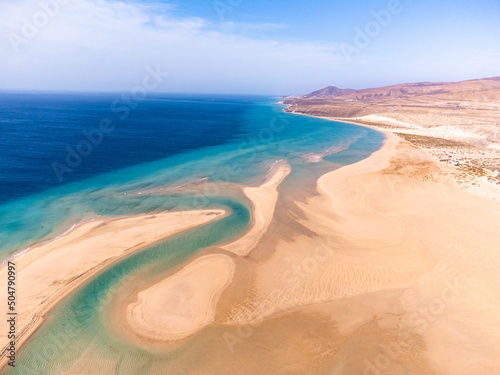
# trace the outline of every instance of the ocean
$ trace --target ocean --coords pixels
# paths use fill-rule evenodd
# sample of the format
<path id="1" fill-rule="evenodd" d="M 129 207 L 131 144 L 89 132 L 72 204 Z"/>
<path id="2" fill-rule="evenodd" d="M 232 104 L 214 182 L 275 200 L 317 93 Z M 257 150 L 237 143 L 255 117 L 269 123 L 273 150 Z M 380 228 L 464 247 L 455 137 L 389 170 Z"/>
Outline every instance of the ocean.
<path id="1" fill-rule="evenodd" d="M 21 351 L 18 367 L 7 370 L 8 374 L 59 374 L 90 347 L 98 346 L 100 355 L 111 356 L 120 353 L 136 360 L 149 355 L 143 349 L 132 347 L 110 336 L 99 314 L 99 306 L 116 283 L 134 273 L 159 274 L 187 259 L 201 249 L 241 235 L 251 220 L 248 202 L 224 194 L 223 190 L 196 195 L 196 185 L 215 181 L 251 185 L 259 184 L 275 161 L 285 160 L 292 166 L 292 174 L 285 180 L 289 189 L 297 187 L 321 172 L 332 170 L 364 159 L 381 146 L 384 138 L 381 133 L 359 126 L 285 113 L 275 97 L 253 96 L 156 94 L 137 102 L 121 94 L 31 93 L 0 93 L 0 252 L 3 260 L 29 250 L 33 244 L 60 236 L 79 223 L 100 216 L 158 212 L 174 209 L 225 208 L 232 212 L 227 217 L 168 239 L 126 258 L 104 271 L 51 311 L 46 322 Z M 62 328 L 69 327 L 79 342 L 57 351 L 57 360 L 38 355 Z M 170 189 L 193 186 L 188 193 L 169 193 Z M 310 155 L 322 155 L 318 163 L 312 163 Z"/>

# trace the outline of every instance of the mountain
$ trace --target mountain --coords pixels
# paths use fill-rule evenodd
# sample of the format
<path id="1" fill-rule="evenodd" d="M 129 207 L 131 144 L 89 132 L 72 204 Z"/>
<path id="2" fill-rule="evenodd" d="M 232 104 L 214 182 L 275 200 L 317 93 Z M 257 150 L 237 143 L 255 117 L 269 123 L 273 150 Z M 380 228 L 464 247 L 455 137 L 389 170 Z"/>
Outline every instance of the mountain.
<path id="1" fill-rule="evenodd" d="M 299 97 L 303 99 L 316 98 L 348 99 L 365 101 L 366 100 L 376 100 L 388 98 L 406 98 L 431 95 L 443 98 L 470 100 L 499 100 L 500 77 L 489 78 L 470 80 L 458 82 L 430 82 L 408 83 L 382 87 L 357 90 L 349 89 L 341 89 L 334 86 L 329 86 L 324 88 Z"/>
<path id="2" fill-rule="evenodd" d="M 340 95 L 342 95 L 350 93 L 356 90 L 351 89 L 341 89 L 334 86 L 329 86 L 322 89 L 315 91 L 303 96 L 304 98 L 317 97 L 342 96 Z"/>
<path id="3" fill-rule="evenodd" d="M 463 141 L 478 146 L 489 146 L 500 151 L 500 77 L 494 77 L 456 82 L 433 82 L 405 83 L 382 87 L 356 90 L 339 88 L 330 86 L 303 96 L 288 98 L 283 102 L 289 105 L 288 112 L 350 120 L 387 128 L 395 128 L 416 134 L 427 135 L 432 133 L 444 139 Z"/>

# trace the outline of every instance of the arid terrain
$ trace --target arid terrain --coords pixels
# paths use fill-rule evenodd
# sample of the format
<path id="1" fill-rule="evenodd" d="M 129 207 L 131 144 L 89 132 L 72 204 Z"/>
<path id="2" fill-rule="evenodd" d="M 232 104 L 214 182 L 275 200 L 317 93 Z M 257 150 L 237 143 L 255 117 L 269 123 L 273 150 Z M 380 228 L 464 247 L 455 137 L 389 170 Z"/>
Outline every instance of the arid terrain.
<path id="1" fill-rule="evenodd" d="M 461 182 L 467 185 L 470 176 L 484 176 L 492 182 L 500 183 L 500 77 L 449 83 L 440 82 L 436 83 L 427 82 L 406 84 L 359 90 L 341 89 L 331 86 L 300 97 L 288 97 L 283 103 L 289 105 L 288 112 L 331 118 L 380 127 L 390 130 L 419 147 L 429 149 L 438 160 L 455 165 L 464 170 L 464 177 Z"/>

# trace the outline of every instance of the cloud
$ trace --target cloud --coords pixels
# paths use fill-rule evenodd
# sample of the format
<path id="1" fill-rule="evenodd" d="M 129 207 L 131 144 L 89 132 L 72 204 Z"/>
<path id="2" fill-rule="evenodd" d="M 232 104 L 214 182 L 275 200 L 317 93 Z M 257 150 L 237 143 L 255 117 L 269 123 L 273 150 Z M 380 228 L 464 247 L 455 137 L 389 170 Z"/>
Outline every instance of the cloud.
<path id="1" fill-rule="evenodd" d="M 130 90 L 143 75 L 145 67 L 160 64 L 172 74 L 161 91 L 186 92 L 212 92 L 287 93 L 301 85 L 312 85 L 328 79 L 324 76 L 334 74 L 342 59 L 336 44 L 285 41 L 267 36 L 266 32 L 287 26 L 280 24 L 251 24 L 225 23 L 215 24 L 199 17 L 178 17 L 172 4 L 141 4 L 133 2 L 96 0 L 45 0 L 41 2 L 29 0 L 6 0 L 0 4 L 1 69 L 0 88 L 9 89 L 86 90 Z M 41 13 L 47 14 L 46 23 Z"/>

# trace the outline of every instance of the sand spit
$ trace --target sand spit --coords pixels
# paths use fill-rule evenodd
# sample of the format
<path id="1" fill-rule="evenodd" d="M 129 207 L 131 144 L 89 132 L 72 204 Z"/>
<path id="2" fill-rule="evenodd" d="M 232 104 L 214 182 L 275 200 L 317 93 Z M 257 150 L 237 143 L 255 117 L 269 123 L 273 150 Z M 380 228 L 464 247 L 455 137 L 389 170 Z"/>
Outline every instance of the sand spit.
<path id="1" fill-rule="evenodd" d="M 18 297 L 16 308 L 17 314 L 17 349 L 37 328 L 43 320 L 43 316 L 59 301 L 93 275 L 115 261 L 136 251 L 174 234 L 206 223 L 220 217 L 226 213 L 222 210 L 204 210 L 200 211 L 169 212 L 158 214 L 136 215 L 123 218 L 101 219 L 82 224 L 67 234 L 51 242 L 32 246 L 29 251 L 15 258 Z M 7 269 L 6 264 L 0 270 L 0 286 L 5 301 L 7 301 Z M 8 342 L 7 329 L 0 331 L 0 345 L 5 348 Z M 2 362 L 5 362 L 5 352 L 2 353 Z"/>
<path id="2" fill-rule="evenodd" d="M 217 303 L 221 293 L 232 280 L 235 269 L 234 261 L 229 256 L 221 254 L 210 254 L 196 259 L 188 264 L 180 271 L 157 284 L 139 293 L 137 302 L 128 305 L 126 311 L 127 321 L 133 331 L 140 336 L 147 339 L 166 341 L 180 340 L 191 335 L 213 322 Z"/>
<path id="3" fill-rule="evenodd" d="M 216 306 L 221 293 L 230 284 L 233 277 L 235 266 L 234 262 L 229 256 L 221 254 L 209 254 L 190 262 L 180 271 L 145 290 L 139 292 L 137 301 L 128 305 L 126 309 L 127 322 L 132 330 L 136 334 L 144 338 L 159 341 L 174 341 L 183 339 L 195 333 L 214 321 Z M 271 169 L 269 178 L 262 184 L 256 187 L 244 187 L 243 191 L 253 204 L 253 223 L 249 231 L 241 237 L 229 244 L 220 248 L 240 256 L 246 256 L 257 244 L 266 231 L 272 221 L 278 197 L 277 188 L 292 170 L 288 164 L 278 163 Z"/>
<path id="4" fill-rule="evenodd" d="M 247 233 L 239 239 L 221 248 L 232 252 L 238 255 L 243 256 L 248 255 L 256 245 L 271 223 L 274 213 L 278 197 L 278 193 L 277 189 L 280 183 L 290 174 L 291 170 L 290 166 L 280 166 L 272 176 L 263 184 L 257 187 L 244 187 L 244 194 L 252 201 L 253 207 L 253 225 Z"/>
<path id="5" fill-rule="evenodd" d="M 265 248 L 265 255 L 240 262 L 233 280 L 234 264 L 225 255 L 213 254 L 188 262 L 184 269 L 158 284 L 139 293 L 138 301 L 127 308 L 129 323 L 133 331 L 149 339 L 169 341 L 197 334 L 187 345 L 200 345 L 207 356 L 216 360 L 199 363 L 187 353 L 169 364 L 168 371 L 182 370 L 195 374 L 224 373 L 247 373 L 376 374 L 387 373 L 464 375 L 470 373 L 492 373 L 500 371 L 500 363 L 497 354 L 500 349 L 500 310 L 498 270 L 500 266 L 500 192 L 496 189 L 483 189 L 483 195 L 477 195 L 458 184 L 452 176 L 456 167 L 435 162 L 429 154 L 387 131 L 385 146 L 366 159 L 323 175 L 317 182 L 318 195 L 309 197 L 305 202 L 294 202 L 303 215 L 290 215 L 286 221 L 269 230 L 275 208 L 262 202 L 276 202 L 276 188 L 287 172 L 278 172 L 262 186 L 245 192 L 254 203 L 255 223 L 260 223 L 258 232 L 254 227 L 243 237 L 224 247 L 245 258 L 249 251 Z M 312 334 L 303 331 L 298 339 L 292 334 L 305 324 L 309 324 Z M 287 354 L 267 361 L 276 348 L 283 348 Z M 214 322 L 211 330 L 199 330 Z M 262 357 L 262 364 L 256 364 L 255 359 Z M 298 223 L 307 230 L 296 230 Z M 228 292 L 218 299 L 227 287 Z"/>
<path id="6" fill-rule="evenodd" d="M 189 261 L 175 274 L 137 293 L 137 299 L 121 310 L 133 334 L 152 341 L 176 341 L 191 335 L 189 340 L 179 341 L 174 357 L 169 353 L 162 359 L 157 347 L 147 373 L 232 374 L 358 374 L 459 375 L 500 373 L 500 308 L 498 271 L 500 267 L 500 193 L 496 186 L 482 184 L 474 191 L 455 182 L 456 167 L 435 161 L 429 153 L 386 131 L 387 139 L 383 147 L 368 158 L 323 175 L 317 182 L 318 194 L 286 206 L 277 206 L 278 186 L 290 171 L 281 166 L 270 179 L 259 187 L 245 188 L 244 192 L 253 201 L 254 223 L 250 230 L 239 239 L 222 247 L 233 254 L 210 253 Z M 100 358 L 89 348 L 72 373 L 102 373 L 118 366 L 113 358 Z M 127 364 L 140 363 L 141 358 L 132 356 Z"/>

